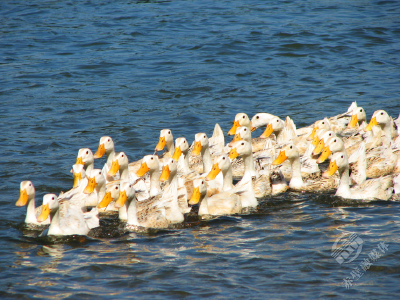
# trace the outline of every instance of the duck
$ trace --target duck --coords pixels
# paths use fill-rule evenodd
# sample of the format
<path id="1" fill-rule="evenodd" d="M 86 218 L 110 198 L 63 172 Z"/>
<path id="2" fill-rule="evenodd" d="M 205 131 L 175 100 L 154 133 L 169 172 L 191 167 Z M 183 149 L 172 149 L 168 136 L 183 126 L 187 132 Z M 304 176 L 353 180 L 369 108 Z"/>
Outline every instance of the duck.
<path id="1" fill-rule="evenodd" d="M 230 152 L 230 149 L 234 142 L 242 140 L 246 140 L 247 142 L 251 143 L 253 153 L 259 152 L 259 151 L 263 150 L 266 142 L 266 139 L 260 138 L 253 138 L 252 140 L 251 134 L 251 130 L 244 126 L 241 126 L 237 128 L 237 129 L 233 139 L 232 140 L 228 145 Z"/>
<path id="2" fill-rule="evenodd" d="M 373 126 L 379 126 L 382 130 L 384 134 L 385 138 L 385 145 L 387 146 L 396 135 L 397 134 L 393 129 L 393 122 L 389 115 L 388 115 L 386 111 L 382 110 L 378 110 L 374 112 L 368 125 L 365 129 L 365 131 L 371 131 Z"/>
<path id="3" fill-rule="evenodd" d="M 40 214 L 42 210 L 42 205 L 35 209 L 35 189 L 33 183 L 30 181 L 22 181 L 20 184 L 20 195 L 15 205 L 19 207 L 23 206 L 27 206 L 27 210 L 25 220 L 25 224 L 32 226 L 36 226 L 47 225 L 51 223 L 49 218 L 45 219 L 41 222 L 38 221 L 37 218 Z M 51 197 L 45 195 L 44 198 Z"/>
<path id="4" fill-rule="evenodd" d="M 310 180 L 304 182 L 302 178 L 301 169 L 300 156 L 299 151 L 293 143 L 289 143 L 281 149 L 279 154 L 277 158 L 272 162 L 272 165 L 281 165 L 284 161 L 289 160 L 291 165 L 292 171 L 291 178 L 289 184 L 289 188 L 296 191 L 324 191 L 336 188 L 337 184 L 337 180 L 331 178 L 328 180 L 324 179 Z"/>
<path id="5" fill-rule="evenodd" d="M 106 183 L 119 179 L 119 172 L 118 174 L 117 172 L 115 176 L 108 176 L 107 174 L 110 168 L 115 155 L 115 148 L 113 140 L 110 136 L 104 136 L 100 138 L 100 139 L 98 148 L 94 155 L 94 159 L 97 159 L 103 157 L 105 153 L 107 160 L 102 169 L 103 172 L 106 180 Z"/>
<path id="6" fill-rule="evenodd" d="M 148 172 L 149 174 L 149 197 L 154 197 L 158 195 L 161 195 L 162 191 L 159 179 L 161 174 L 160 169 L 158 156 L 156 155 L 147 155 L 143 157 L 140 168 L 139 169 L 136 174 L 136 176 L 141 177 L 145 176 Z"/>
<path id="7" fill-rule="evenodd" d="M 91 171 L 94 167 L 94 156 L 92 152 L 89 148 L 83 148 L 79 149 L 77 157 L 76 162 L 75 164 L 79 164 L 83 165 L 87 174 L 90 174 Z"/>
<path id="8" fill-rule="evenodd" d="M 255 180 L 256 174 L 254 163 L 254 159 L 252 153 L 252 149 L 251 144 L 243 140 L 234 143 L 230 152 L 229 153 L 229 157 L 232 161 L 239 156 L 243 157 L 244 165 L 244 174 L 241 180 L 237 183 L 235 187 L 235 191 L 240 192 L 240 196 L 242 204 L 242 208 L 254 208 L 259 204 L 255 196 L 253 185 L 253 177 Z"/>
<path id="9" fill-rule="evenodd" d="M 84 170 L 84 165 L 80 164 L 74 164 L 72 167 L 71 171 L 73 174 L 74 180 L 72 189 L 66 192 L 62 192 L 61 196 L 59 197 L 66 198 L 71 198 L 73 195 L 78 194 L 84 192 L 82 191 L 86 188 L 88 181 L 88 177 L 87 179 L 85 168 Z"/>
<path id="10" fill-rule="evenodd" d="M 100 226 L 97 208 L 93 208 L 90 212 L 84 214 L 81 209 L 75 206 L 72 206 L 68 200 L 63 200 L 59 201 L 59 199 L 54 197 L 47 197 L 43 203 L 42 211 L 38 218 L 39 223 L 40 222 L 50 217 L 51 221 L 48 230 L 47 235 L 52 236 L 84 235 L 87 235 L 90 230 Z"/>
<path id="11" fill-rule="evenodd" d="M 162 151 L 166 147 L 167 149 L 166 154 L 165 152 L 163 156 L 167 158 L 171 158 L 173 155 L 175 150 L 174 141 L 172 133 L 173 132 L 169 129 L 161 129 L 158 143 L 155 148 L 155 155 L 157 151 Z"/>
<path id="12" fill-rule="evenodd" d="M 115 204 L 115 208 L 121 208 L 126 207 L 127 218 L 126 221 L 125 229 L 129 231 L 138 231 L 141 227 L 148 228 L 167 228 L 177 220 L 172 221 L 172 222 L 167 219 L 166 208 L 158 208 L 155 206 L 148 206 L 141 211 L 137 211 L 137 205 L 138 203 L 135 194 L 135 190 L 132 184 L 128 182 L 124 181 L 120 185 L 120 191 L 119 196 Z M 184 219 L 180 217 L 179 221 Z"/>
<path id="13" fill-rule="evenodd" d="M 333 154 L 327 171 L 323 172 L 323 177 L 328 178 L 333 175 L 337 171 L 339 171 L 340 181 L 335 195 L 346 199 L 367 200 L 373 200 L 377 199 L 382 200 L 389 200 L 393 193 L 393 183 L 392 176 L 390 175 L 373 179 L 366 180 L 363 184 L 350 187 L 349 167 L 347 153 L 344 151 Z"/>
<path id="14" fill-rule="evenodd" d="M 175 149 L 174 153 L 172 157 L 174 160 L 178 162 L 178 172 L 184 175 L 191 173 L 192 173 L 192 170 L 190 170 L 189 157 L 189 151 L 190 147 L 188 142 L 187 142 L 186 138 L 182 137 L 180 137 L 175 140 Z"/>
<path id="15" fill-rule="evenodd" d="M 225 215 L 237 214 L 241 212 L 242 208 L 242 203 L 240 197 L 237 193 L 232 193 L 228 191 L 219 193 L 210 197 L 207 196 L 207 186 L 205 180 L 202 178 L 194 179 L 193 184 L 194 189 L 191 198 L 189 202 L 190 205 L 195 205 L 199 203 L 199 209 L 198 214 L 199 216 L 210 215 L 216 216 Z"/>
<path id="16" fill-rule="evenodd" d="M 128 156 L 123 152 L 119 152 L 115 154 L 115 155 L 110 169 L 107 174 L 109 176 L 115 176 L 119 170 L 120 176 L 120 180 L 123 181 L 131 182 L 136 190 L 141 192 L 136 193 L 136 196 L 140 201 L 149 198 L 149 192 L 146 185 L 144 181 L 136 175 L 136 171 L 131 171 Z"/>
<path id="17" fill-rule="evenodd" d="M 233 124 L 233 125 L 230 130 L 229 129 L 228 135 L 235 135 L 238 127 L 243 126 L 247 127 L 250 131 L 251 129 L 250 120 L 247 114 L 243 113 L 240 113 L 236 114 Z"/>
<path id="18" fill-rule="evenodd" d="M 197 133 L 195 136 L 194 147 L 190 154 L 193 157 L 199 156 L 201 154 L 202 165 L 202 169 L 199 164 L 200 163 L 193 163 L 191 167 L 197 172 L 200 173 L 209 173 L 212 167 L 212 158 L 210 153 L 209 144 L 209 140 L 206 134 L 207 133 L 201 132 L 203 133 Z"/>
<path id="19" fill-rule="evenodd" d="M 271 123 L 272 119 L 276 117 L 277 116 L 267 113 L 257 113 L 257 114 L 253 116 L 250 122 L 250 126 L 251 132 L 253 132 L 259 128 L 261 127 L 266 126 L 270 123 Z"/>
<path id="20" fill-rule="evenodd" d="M 109 212 L 113 212 L 122 210 L 122 208 L 119 209 L 115 208 L 115 201 L 118 199 L 120 190 L 120 182 L 117 181 L 115 182 L 107 185 L 103 198 L 98 202 L 97 207 L 98 211 L 102 213 Z M 126 209 L 125 211 L 125 218 L 120 216 L 124 214 L 123 213 L 119 213 L 119 219 L 121 220 L 125 220 L 126 222 Z"/>
<path id="21" fill-rule="evenodd" d="M 354 134 L 354 132 L 356 132 L 360 130 L 363 130 L 367 125 L 367 119 L 365 110 L 361 107 L 357 107 L 352 110 L 352 111 L 350 115 L 351 119 L 347 127 L 348 131 L 342 132 L 342 134 Z M 349 131 L 352 130 L 354 131 Z"/>

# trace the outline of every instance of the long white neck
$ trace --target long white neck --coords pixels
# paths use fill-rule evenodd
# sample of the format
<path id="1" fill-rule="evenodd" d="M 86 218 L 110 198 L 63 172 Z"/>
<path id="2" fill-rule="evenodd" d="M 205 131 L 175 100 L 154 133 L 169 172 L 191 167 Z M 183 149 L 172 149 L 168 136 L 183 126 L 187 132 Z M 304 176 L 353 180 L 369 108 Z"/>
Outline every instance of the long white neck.
<path id="1" fill-rule="evenodd" d="M 253 155 L 251 154 L 247 156 L 244 156 L 242 155 L 244 162 L 244 174 L 242 180 L 241 178 L 241 182 L 245 182 L 252 179 L 253 176 L 256 176 L 256 171 L 255 171 Z"/>
<path id="2" fill-rule="evenodd" d="M 200 204 L 199 207 L 198 215 L 207 215 L 209 214 L 208 207 L 207 194 L 206 194 L 203 199 L 202 199 Z"/>
<path id="3" fill-rule="evenodd" d="M 392 125 L 390 121 L 389 124 L 384 124 L 384 127 L 382 129 L 386 137 L 390 140 L 392 139 Z"/>
<path id="4" fill-rule="evenodd" d="M 298 189 L 302 187 L 304 185 L 301 174 L 301 164 L 300 159 L 299 157 L 295 157 L 292 161 L 291 159 L 292 175 L 292 177 L 289 184 L 289 187 L 294 189 Z"/>
<path id="5" fill-rule="evenodd" d="M 27 206 L 27 211 L 25 221 L 25 223 L 38 223 L 36 218 L 35 205 L 35 198 L 33 195 L 33 197 L 29 199 Z"/>
<path id="6" fill-rule="evenodd" d="M 202 147 L 201 153 L 203 162 L 203 173 L 208 173 L 211 171 L 212 167 L 212 159 L 210 153 L 209 147 L 207 145 L 206 147 Z"/>
<path id="7" fill-rule="evenodd" d="M 56 209 L 51 211 L 50 215 L 51 221 L 50 226 L 48 231 L 48 235 L 59 235 L 61 232 L 59 221 L 60 221 L 59 210 L 60 210 L 58 206 Z"/>
<path id="8" fill-rule="evenodd" d="M 366 155 L 365 150 L 361 152 L 359 157 L 358 160 L 358 180 L 360 180 L 356 183 L 360 184 L 366 181 L 367 175 L 367 171 L 366 173 L 367 166 Z"/>
<path id="9" fill-rule="evenodd" d="M 128 199 L 127 202 L 128 202 L 127 211 L 127 225 L 131 225 L 140 226 L 138 220 L 137 216 L 136 201 L 135 197 L 131 198 L 133 199 Z"/>
<path id="10" fill-rule="evenodd" d="M 91 162 L 87 165 L 85 170 L 86 172 L 86 174 L 90 174 L 91 172 L 94 168 L 94 162 L 95 161 Z"/>
<path id="11" fill-rule="evenodd" d="M 127 203 L 126 203 L 121 207 L 119 209 L 119 218 L 120 220 L 125 222 L 125 220 L 126 222 L 128 217 L 127 212 Z"/>
<path id="12" fill-rule="evenodd" d="M 175 151 L 174 142 L 172 141 L 170 142 L 168 142 L 166 143 L 167 151 L 171 156 L 172 157 Z"/>
<path id="13" fill-rule="evenodd" d="M 335 194 L 335 195 L 340 196 L 346 198 L 350 198 L 351 193 L 350 188 L 349 166 L 347 164 L 347 166 L 340 170 L 339 169 L 340 176 L 340 180 L 339 185 Z"/>
<path id="14" fill-rule="evenodd" d="M 129 172 L 128 165 L 122 164 L 124 165 L 121 165 L 119 170 L 120 174 L 120 179 L 124 181 L 129 181 Z"/>
<path id="15" fill-rule="evenodd" d="M 102 184 L 98 184 L 96 187 L 97 198 L 98 202 L 97 200 L 98 203 L 94 204 L 96 205 L 104 198 L 106 190 L 106 186 L 103 182 Z"/>
<path id="16" fill-rule="evenodd" d="M 109 168 L 111 168 L 112 162 L 115 156 L 115 151 L 113 147 L 107 154 L 106 152 L 107 157 L 107 161 L 106 164 L 107 164 Z"/>
<path id="17" fill-rule="evenodd" d="M 224 174 L 224 171 L 223 174 L 223 191 L 227 191 L 232 189 L 234 187 L 233 185 L 233 181 L 232 168 L 230 165 L 229 167 Z"/>
<path id="18" fill-rule="evenodd" d="M 159 179 L 160 175 L 160 173 L 159 169 L 158 169 L 151 172 L 150 173 L 150 197 L 152 197 L 162 192 L 160 185 Z"/>
<path id="19" fill-rule="evenodd" d="M 187 174 L 191 172 L 190 168 L 189 167 L 189 157 L 188 152 L 184 153 L 183 154 L 184 158 L 179 160 L 183 163 L 181 163 L 182 171 L 185 174 Z"/>
<path id="20" fill-rule="evenodd" d="M 170 174 L 169 179 L 168 177 L 168 181 L 169 185 L 174 184 L 176 184 L 176 187 L 178 187 L 178 177 L 176 173 L 174 174 Z"/>

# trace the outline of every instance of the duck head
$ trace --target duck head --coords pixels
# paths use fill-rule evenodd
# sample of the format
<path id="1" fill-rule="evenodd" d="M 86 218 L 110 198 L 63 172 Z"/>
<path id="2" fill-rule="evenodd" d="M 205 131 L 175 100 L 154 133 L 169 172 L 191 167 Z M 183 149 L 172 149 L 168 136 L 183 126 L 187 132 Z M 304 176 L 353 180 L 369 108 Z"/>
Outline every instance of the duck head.
<path id="1" fill-rule="evenodd" d="M 232 128 L 229 130 L 228 135 L 235 135 L 238 127 L 243 126 L 248 127 L 250 130 L 250 121 L 248 116 L 244 113 L 240 113 L 236 114 L 234 122 Z"/>
<path id="2" fill-rule="evenodd" d="M 98 148 L 94 155 L 94 157 L 95 159 L 100 158 L 105 154 L 107 154 L 114 150 L 114 143 L 111 137 L 107 136 L 104 136 L 100 138 L 100 140 Z"/>

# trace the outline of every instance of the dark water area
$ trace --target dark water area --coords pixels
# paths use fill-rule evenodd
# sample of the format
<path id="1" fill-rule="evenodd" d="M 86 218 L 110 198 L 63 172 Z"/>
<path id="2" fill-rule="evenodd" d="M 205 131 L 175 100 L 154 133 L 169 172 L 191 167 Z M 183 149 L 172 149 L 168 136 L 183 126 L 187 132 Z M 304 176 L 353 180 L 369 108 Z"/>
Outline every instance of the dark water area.
<path id="1" fill-rule="evenodd" d="M 186 298 L 337 298 L 362 298 L 381 299 L 398 298 L 400 277 L 400 205 L 394 202 L 348 203 L 331 195 L 289 193 L 263 199 L 254 213 L 201 221 L 190 215 L 183 227 L 152 232 L 119 234 L 119 222 L 109 216 L 100 222 L 107 232 L 97 231 L 88 237 L 50 238 L 37 236 L 41 233 L 24 227 L 25 209 L 15 206 L 21 180 L 32 180 L 36 189 L 36 204 L 41 203 L 43 195 L 68 190 L 72 184 L 71 168 L 81 147 L 96 149 L 101 136 L 108 135 L 114 139 L 117 151 L 124 151 L 132 162 L 154 152 L 160 129 L 171 128 L 175 138 L 183 136 L 192 142 L 196 133 L 205 132 L 210 135 L 217 121 L 227 133 L 237 112 L 244 112 L 251 116 L 259 112 L 268 112 L 284 118 L 289 115 L 299 128 L 324 117 L 344 112 L 354 100 L 366 110 L 368 119 L 376 109 L 385 109 L 393 118 L 400 114 L 400 2 L 396 1 L 202 1 L 4 1 L 0 2 L 0 129 L 1 133 L 0 182 L 0 299 L 55 298 L 59 299 Z M 355 232 L 363 241 L 362 251 L 353 262 L 340 264 L 332 256 L 332 245 L 342 234 Z M 382 242 L 388 245 L 386 252 L 378 259 L 347 289 L 343 280 Z M 96 160 L 95 167 L 102 167 L 104 159 Z"/>

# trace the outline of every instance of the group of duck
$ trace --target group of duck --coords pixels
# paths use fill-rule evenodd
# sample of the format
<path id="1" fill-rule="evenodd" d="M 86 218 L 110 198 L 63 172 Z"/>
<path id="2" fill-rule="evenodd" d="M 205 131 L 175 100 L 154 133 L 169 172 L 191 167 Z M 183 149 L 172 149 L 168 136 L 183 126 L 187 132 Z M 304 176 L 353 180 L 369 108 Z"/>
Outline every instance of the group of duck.
<path id="1" fill-rule="evenodd" d="M 216 124 L 212 137 L 208 138 L 206 133 L 197 133 L 191 146 L 183 136 L 174 140 L 170 129 L 162 129 L 154 155 L 146 155 L 140 160 L 130 163 L 125 152 L 116 152 L 112 138 L 107 136 L 101 137 L 97 151 L 93 154 L 89 148 L 80 149 L 71 171 L 74 175 L 73 188 L 63 194 L 44 194 L 42 206 L 35 208 L 35 190 L 31 181 L 23 181 L 20 185 L 20 195 L 16 206 L 27 206 L 26 223 L 35 226 L 49 225 L 47 235 L 86 235 L 91 229 L 99 226 L 99 215 L 117 213 L 121 221 L 126 223 L 126 230 L 137 230 L 141 228 L 164 228 L 184 222 L 184 214 L 189 213 L 193 205 L 199 205 L 198 214 L 202 218 L 241 213 L 257 207 L 259 199 L 285 192 L 287 190 L 315 192 L 327 192 L 336 190 L 336 195 L 346 199 L 371 200 L 400 200 L 400 118 L 394 120 L 383 110 L 375 111 L 368 124 L 365 110 L 353 102 L 346 113 L 320 120 L 309 126 L 297 129 L 291 118 L 282 119 L 267 113 L 258 113 L 251 119 L 244 113 L 238 113 L 228 134 L 234 136 L 231 142 L 226 145 L 222 129 Z M 94 169 L 94 160 L 104 156 L 108 158 L 102 169 Z M 251 134 L 257 129 L 266 127 L 260 138 L 252 138 Z M 162 156 L 158 156 L 156 152 L 165 150 Z M 323 164 L 330 157 L 330 164 Z"/>

